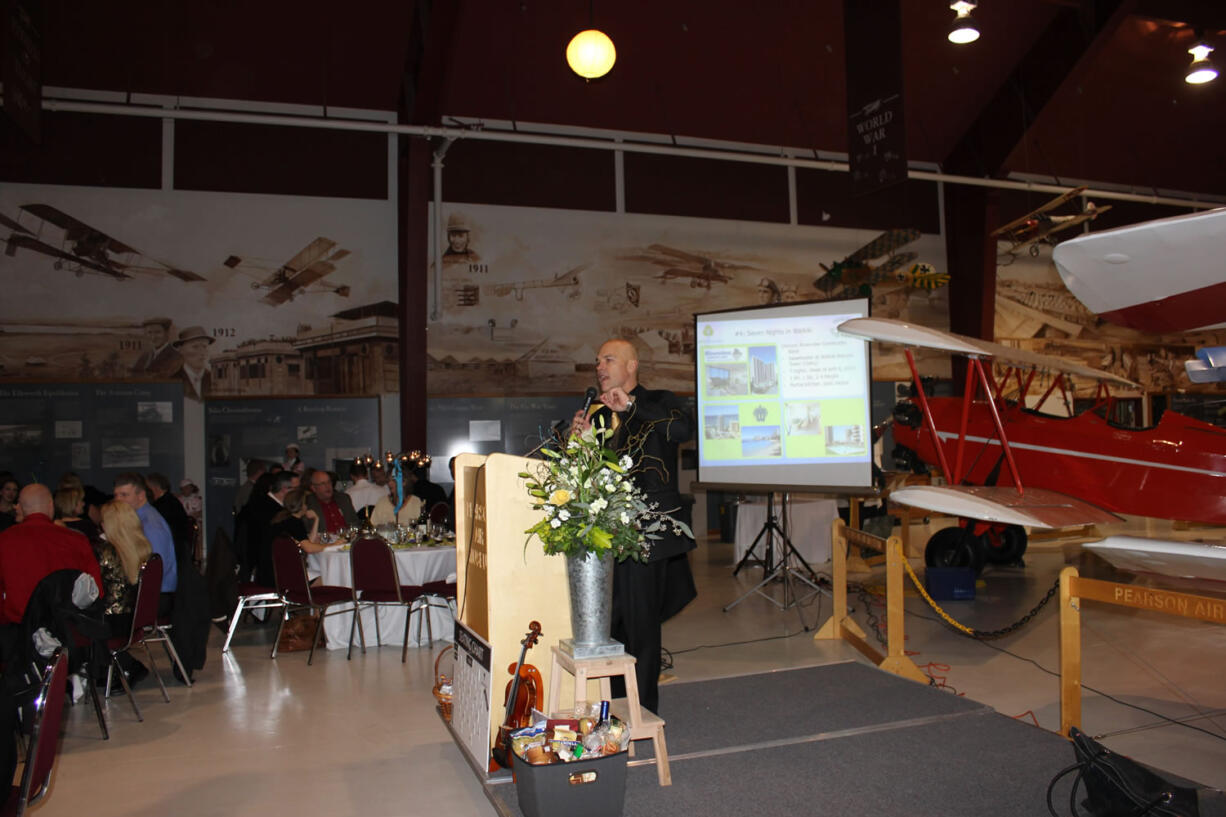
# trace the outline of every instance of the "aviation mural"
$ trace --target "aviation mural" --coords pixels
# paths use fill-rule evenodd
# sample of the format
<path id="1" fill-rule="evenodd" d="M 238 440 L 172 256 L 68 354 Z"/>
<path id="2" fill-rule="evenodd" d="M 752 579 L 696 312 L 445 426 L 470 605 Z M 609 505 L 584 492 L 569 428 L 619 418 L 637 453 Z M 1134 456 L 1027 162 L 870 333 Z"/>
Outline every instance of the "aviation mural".
<path id="1" fill-rule="evenodd" d="M 239 394 L 367 394 L 396 389 L 395 369 L 386 377 L 384 359 L 397 360 L 394 316 L 396 247 L 395 206 L 393 202 L 7 184 L 0 191 L 0 277 L 6 296 L 0 303 L 0 380 L 90 381 L 181 380 L 190 399 Z M 363 362 L 336 363 L 364 344 Z"/>
<path id="2" fill-rule="evenodd" d="M 452 224 L 462 224 L 465 250 L 480 257 L 463 263 L 444 258 L 439 292 L 440 320 L 429 324 L 428 392 L 432 396 L 481 393 L 504 394 L 580 392 L 591 383 L 596 349 L 608 337 L 623 337 L 635 344 L 644 363 L 643 381 L 651 387 L 693 391 L 693 313 L 794 301 L 840 299 L 862 270 L 849 268 L 839 286 L 826 289 L 813 283 L 823 275 L 820 259 L 852 257 L 877 231 L 481 205 L 449 205 L 443 216 L 452 250 Z M 948 327 L 948 298 L 944 287 L 916 285 L 909 269 L 891 267 L 889 275 L 870 276 L 874 313 Z M 935 269 L 945 265 L 940 237 L 907 231 L 910 261 L 922 258 Z M 889 369 L 907 366 L 900 356 L 883 356 L 882 379 L 892 379 Z M 933 355 L 934 374 L 948 373 L 948 359 Z M 863 256 L 867 262 L 889 251 Z"/>

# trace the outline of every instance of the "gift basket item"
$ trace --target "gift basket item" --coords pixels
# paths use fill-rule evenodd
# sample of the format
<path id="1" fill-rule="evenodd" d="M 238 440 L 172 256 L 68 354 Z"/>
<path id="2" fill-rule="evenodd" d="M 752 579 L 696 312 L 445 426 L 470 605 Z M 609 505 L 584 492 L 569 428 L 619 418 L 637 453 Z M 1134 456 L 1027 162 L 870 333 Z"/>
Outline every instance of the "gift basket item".
<path id="1" fill-rule="evenodd" d="M 448 646 L 437 655 L 434 670 L 435 684 L 432 691 L 439 704 L 440 711 L 445 721 L 450 722 L 452 714 L 453 695 L 452 676 L 440 673 L 440 665 L 443 658 L 449 654 L 454 654 L 454 646 Z"/>

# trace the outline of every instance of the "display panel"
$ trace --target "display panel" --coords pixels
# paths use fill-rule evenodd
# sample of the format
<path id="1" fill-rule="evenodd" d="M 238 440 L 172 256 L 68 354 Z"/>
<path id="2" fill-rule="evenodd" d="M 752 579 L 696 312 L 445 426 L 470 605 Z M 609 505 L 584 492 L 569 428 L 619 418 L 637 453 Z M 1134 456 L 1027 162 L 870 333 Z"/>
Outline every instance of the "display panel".
<path id="1" fill-rule="evenodd" d="M 872 450 L 869 389 L 869 354 L 867 341 L 840 335 L 836 326 L 849 319 L 868 316 L 868 299 L 784 304 L 696 315 L 696 409 L 698 424 L 698 480 L 705 485 L 771 489 L 868 489 L 871 485 Z"/>

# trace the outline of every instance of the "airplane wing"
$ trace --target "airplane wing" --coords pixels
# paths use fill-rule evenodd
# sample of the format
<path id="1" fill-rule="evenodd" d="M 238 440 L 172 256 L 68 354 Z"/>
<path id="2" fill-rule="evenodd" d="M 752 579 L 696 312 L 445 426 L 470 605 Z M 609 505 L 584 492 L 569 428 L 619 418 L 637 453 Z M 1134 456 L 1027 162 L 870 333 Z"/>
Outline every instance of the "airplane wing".
<path id="1" fill-rule="evenodd" d="M 873 280 L 876 281 L 882 280 L 891 273 L 900 268 L 914 261 L 918 258 L 918 253 L 914 252 L 907 252 L 893 255 L 873 270 Z"/>
<path id="2" fill-rule="evenodd" d="M 1226 315 L 1226 286 L 1222 273 L 1222 249 L 1226 244 L 1226 207 L 1075 236 L 1057 245 L 1051 257 L 1070 292 L 1090 310 L 1109 322 L 1152 333 L 1170 333 L 1220 327 Z"/>
<path id="3" fill-rule="evenodd" d="M 1056 217 L 1049 223 L 1044 224 L 1036 233 L 1020 241 L 1015 241 L 1008 251 L 1013 254 L 1044 240 L 1056 233 L 1064 231 L 1094 218 L 1112 207 L 1108 205 L 1074 215 L 1063 217 Z"/>
<path id="4" fill-rule="evenodd" d="M 1019 349 L 989 341 L 973 338 L 897 320 L 882 318 L 856 318 L 841 323 L 838 328 L 841 333 L 869 340 L 988 358 L 1023 368 L 1060 372 L 1112 383 L 1132 389 L 1141 389 L 1140 384 L 1114 374 L 1060 358 Z"/>
<path id="5" fill-rule="evenodd" d="M 111 266 L 103 265 L 87 258 L 75 255 L 41 241 L 31 236 L 21 235 L 11 235 L 8 240 L 9 247 L 15 247 L 24 248 L 66 261 L 120 280 L 132 277 Z"/>
<path id="6" fill-rule="evenodd" d="M 0 213 L 0 224 L 1 224 L 10 229 L 15 231 L 33 235 L 32 231 L 31 231 L 16 221 Z"/>
<path id="7" fill-rule="evenodd" d="M 1088 188 L 1080 186 L 1064 193 L 1052 199 L 1041 206 L 1010 222 L 994 230 L 990 235 L 995 236 L 1005 235 L 1030 220 L 1041 214 L 1059 207 L 1074 198 L 1082 194 Z"/>
<path id="8" fill-rule="evenodd" d="M 306 287 L 334 271 L 336 267 L 329 261 L 317 261 L 278 286 L 261 299 L 263 303 L 274 306 L 279 305 L 288 300 L 293 293 Z"/>
<path id="9" fill-rule="evenodd" d="M 159 275 L 167 274 L 186 282 L 205 281 L 204 277 L 193 272 L 179 269 L 166 265 L 154 266 L 131 265 L 112 261 L 114 267 L 125 272 L 130 271 Z"/>
<path id="10" fill-rule="evenodd" d="M 1122 521 L 1121 517 L 1082 500 L 1059 492 L 1029 487 L 1020 496 L 1015 486 L 975 486 L 965 485 L 925 486 L 921 485 L 901 488 L 888 494 L 891 501 L 926 510 L 990 522 L 1042 528 L 1059 528 L 1093 524 L 1113 524 Z"/>
<path id="11" fill-rule="evenodd" d="M 137 250 L 76 219 L 49 205 L 35 204 L 21 205 L 22 209 L 43 220 L 51 223 L 63 229 L 68 240 L 77 241 L 88 238 L 101 239 L 106 249 L 111 252 L 124 253 L 135 253 L 139 254 Z"/>
<path id="12" fill-rule="evenodd" d="M 297 253 L 281 267 L 275 271 L 262 282 L 264 286 L 274 287 L 279 284 L 283 286 L 296 275 L 324 257 L 332 248 L 336 246 L 336 242 L 323 237 L 317 237 Z M 340 252 L 349 253 L 346 251 L 339 251 L 335 258 L 344 257 L 339 255 Z"/>
<path id="13" fill-rule="evenodd" d="M 1132 572 L 1153 573 L 1179 578 L 1194 579 L 1208 579 L 1226 583 L 1226 546 L 1192 542 L 1168 541 L 1121 535 L 1108 537 L 1100 542 L 1086 543 L 1084 547 L 1099 555 L 1118 568 Z"/>
<path id="14" fill-rule="evenodd" d="M 651 244 L 648 249 L 684 260 L 687 260 L 700 265 L 705 263 L 709 260 L 705 257 L 659 244 Z"/>
<path id="15" fill-rule="evenodd" d="M 847 257 L 844 263 L 851 264 L 861 263 L 886 254 L 919 238 L 921 234 L 918 229 L 893 229 L 885 232 Z"/>

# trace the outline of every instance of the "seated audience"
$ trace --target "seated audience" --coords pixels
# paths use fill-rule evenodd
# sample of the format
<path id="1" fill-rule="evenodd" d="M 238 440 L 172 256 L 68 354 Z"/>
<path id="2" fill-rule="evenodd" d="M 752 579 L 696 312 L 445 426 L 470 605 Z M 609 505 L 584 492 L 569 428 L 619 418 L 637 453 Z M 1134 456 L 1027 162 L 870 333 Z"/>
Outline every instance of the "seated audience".
<path id="1" fill-rule="evenodd" d="M 317 553 L 325 550 L 325 546 L 319 543 L 320 520 L 316 512 L 307 507 L 308 490 L 298 487 L 285 496 L 283 508 L 273 519 L 269 527 L 269 543 L 281 536 L 286 536 L 294 540 L 305 553 Z M 317 583 L 321 574 L 308 563 L 308 579 L 313 583 Z"/>
<path id="2" fill-rule="evenodd" d="M 52 494 L 44 484 L 32 483 L 21 490 L 16 504 L 23 520 L 0 533 L 0 621 L 20 624 L 31 594 L 39 582 L 52 572 L 63 569 L 74 569 L 89 573 L 103 591 L 99 564 L 86 537 L 76 531 L 53 524 L 52 517 L 54 508 Z"/>
<path id="3" fill-rule="evenodd" d="M 388 484 L 387 494 L 380 499 L 373 508 L 370 519 L 372 526 L 376 526 L 388 524 L 412 525 L 416 524 L 423 508 L 423 501 L 418 497 L 409 495 L 399 511 L 395 511 L 396 497 L 396 487 L 394 482 Z"/>
<path id="4" fill-rule="evenodd" d="M 353 480 L 353 485 L 345 491 L 352 501 L 353 507 L 358 514 L 364 517 L 369 517 L 369 508 L 377 503 L 385 494 L 385 490 L 367 479 L 369 472 L 367 466 L 361 463 L 356 463 L 350 467 L 350 475 Z"/>
<path id="5" fill-rule="evenodd" d="M 150 502 L 166 522 L 172 533 L 176 548 L 176 553 L 182 561 L 191 561 L 194 554 L 195 526 L 176 496 L 171 491 L 169 480 L 161 473 L 151 473 L 146 476 L 146 484 L 151 496 Z"/>
<path id="6" fill-rule="evenodd" d="M 358 521 L 351 499 L 345 494 L 334 491 L 332 475 L 325 470 L 316 470 L 311 474 L 309 485 L 312 494 L 307 499 L 307 506 L 317 514 L 325 531 L 332 534 L 336 534 L 348 527 L 357 527 Z"/>
<path id="7" fill-rule="evenodd" d="M 97 539 L 92 543 L 99 562 L 107 599 L 105 612 L 115 634 L 122 634 L 130 624 L 130 618 L 133 608 L 141 568 L 153 553 L 152 546 L 144 534 L 140 519 L 130 506 L 120 501 L 112 501 L 102 507 L 104 539 Z"/>
<path id="8" fill-rule="evenodd" d="M 272 518 L 269 528 L 270 540 L 282 536 L 289 536 L 307 552 L 320 552 L 323 548 L 318 544 L 320 521 L 316 512 L 307 507 L 307 491 L 303 488 L 298 488 L 291 491 L 285 496 L 283 508 Z"/>
<path id="9" fill-rule="evenodd" d="M 251 570 L 255 571 L 255 582 L 271 587 L 275 580 L 272 565 L 270 527 L 273 518 L 282 510 L 285 497 L 298 486 L 298 474 L 291 471 L 280 471 L 261 478 L 259 485 L 239 518 L 242 531 L 241 539 L 237 539 L 244 560 L 240 572 L 240 581 L 245 581 Z M 269 487 L 262 493 L 258 492 L 265 483 Z"/>
<path id="10" fill-rule="evenodd" d="M 435 483 L 429 481 L 428 476 L 429 471 L 428 466 L 420 466 L 408 472 L 406 476 L 411 486 L 411 493 L 422 500 L 427 511 L 431 510 L 436 504 L 446 503 L 447 497 L 442 487 Z"/>
<path id="11" fill-rule="evenodd" d="M 129 472 L 118 475 L 114 481 L 115 499 L 124 502 L 134 509 L 141 522 L 143 531 L 153 549 L 163 559 L 162 601 L 158 611 L 164 615 L 170 610 L 174 593 L 178 585 L 178 570 L 174 538 L 168 523 L 149 502 L 145 480 L 137 473 Z"/>
<path id="12" fill-rule="evenodd" d="M 98 526 L 84 514 L 84 490 L 79 487 L 61 487 L 54 493 L 54 502 L 56 514 L 56 523 L 77 531 L 92 540 L 99 536 L 100 530 Z"/>

